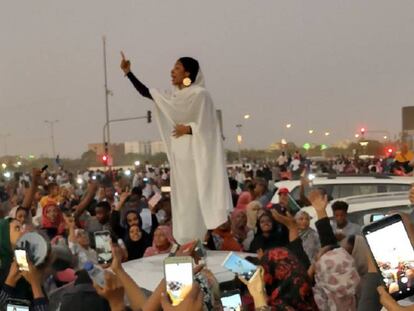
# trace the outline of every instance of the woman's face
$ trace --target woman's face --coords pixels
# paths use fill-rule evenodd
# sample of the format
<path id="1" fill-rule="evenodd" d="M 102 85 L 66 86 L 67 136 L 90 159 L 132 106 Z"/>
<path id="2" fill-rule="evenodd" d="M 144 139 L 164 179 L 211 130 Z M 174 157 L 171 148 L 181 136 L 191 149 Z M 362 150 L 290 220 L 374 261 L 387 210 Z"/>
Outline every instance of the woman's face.
<path id="1" fill-rule="evenodd" d="M 22 225 L 23 224 L 26 222 L 27 213 L 26 210 L 20 209 L 19 209 L 16 214 L 16 218 L 15 219 L 19 221 Z"/>
<path id="2" fill-rule="evenodd" d="M 139 220 L 137 214 L 133 213 L 129 213 L 126 218 L 128 226 L 130 227 L 134 225 L 139 225 Z"/>
<path id="3" fill-rule="evenodd" d="M 57 221 L 58 215 L 58 207 L 56 206 L 49 206 L 46 212 L 46 216 L 49 220 L 50 222 L 55 223 Z"/>
<path id="4" fill-rule="evenodd" d="M 9 227 L 10 241 L 12 247 L 14 248 L 16 245 L 17 241 L 23 234 L 22 226 L 20 222 L 16 220 L 14 220 L 10 223 Z"/>
<path id="5" fill-rule="evenodd" d="M 259 221 L 260 227 L 263 233 L 270 232 L 273 228 L 273 223 L 271 218 L 270 217 L 270 216 L 265 215 L 260 218 L 260 223 Z"/>
<path id="6" fill-rule="evenodd" d="M 176 86 L 182 85 L 184 78 L 189 77 L 189 72 L 186 72 L 184 67 L 180 61 L 178 59 L 171 71 L 172 84 Z"/>
<path id="7" fill-rule="evenodd" d="M 303 230 L 301 231 L 308 229 L 310 225 L 310 221 L 309 216 L 303 213 L 296 219 L 298 220 L 296 220 L 299 230 Z"/>
<path id="8" fill-rule="evenodd" d="M 241 212 L 236 215 L 234 220 L 236 225 L 239 226 L 246 226 L 247 224 L 247 217 L 246 213 Z"/>
<path id="9" fill-rule="evenodd" d="M 134 225 L 136 226 L 132 226 L 129 230 L 129 238 L 133 241 L 135 242 L 140 240 L 142 235 L 142 234 L 138 226 Z"/>
<path id="10" fill-rule="evenodd" d="M 170 248 L 170 243 L 165 233 L 161 230 L 156 230 L 154 234 L 154 243 L 157 248 L 163 250 L 168 248 L 169 246 Z"/>

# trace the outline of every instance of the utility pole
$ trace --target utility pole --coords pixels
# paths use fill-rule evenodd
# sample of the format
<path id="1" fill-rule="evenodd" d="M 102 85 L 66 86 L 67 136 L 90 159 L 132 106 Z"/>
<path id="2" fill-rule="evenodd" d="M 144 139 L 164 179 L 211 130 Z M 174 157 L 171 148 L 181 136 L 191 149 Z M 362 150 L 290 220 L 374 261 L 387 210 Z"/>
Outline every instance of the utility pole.
<path id="1" fill-rule="evenodd" d="M 106 119 L 107 128 L 106 129 L 106 141 L 104 141 L 104 154 L 108 154 L 109 150 L 110 140 L 110 134 L 109 113 L 109 97 L 112 93 L 111 92 L 108 88 L 107 77 L 107 69 L 106 48 L 106 38 L 107 37 L 103 36 L 103 50 L 104 70 L 104 78 L 105 98 Z"/>
<path id="2" fill-rule="evenodd" d="M 52 150 L 52 155 L 54 159 L 56 158 L 56 154 L 54 138 L 54 124 L 59 122 L 59 120 L 45 120 L 44 122 L 48 124 L 50 128 L 50 134 Z"/>

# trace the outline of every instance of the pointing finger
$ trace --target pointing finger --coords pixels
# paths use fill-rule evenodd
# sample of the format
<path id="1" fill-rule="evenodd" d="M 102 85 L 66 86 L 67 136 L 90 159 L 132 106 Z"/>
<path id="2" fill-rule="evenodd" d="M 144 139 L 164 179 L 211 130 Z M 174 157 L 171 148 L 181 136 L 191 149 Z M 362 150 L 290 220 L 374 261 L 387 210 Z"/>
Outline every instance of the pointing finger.
<path id="1" fill-rule="evenodd" d="M 125 55 L 123 51 L 119 52 L 121 53 L 122 60 L 126 60 L 126 59 Z"/>

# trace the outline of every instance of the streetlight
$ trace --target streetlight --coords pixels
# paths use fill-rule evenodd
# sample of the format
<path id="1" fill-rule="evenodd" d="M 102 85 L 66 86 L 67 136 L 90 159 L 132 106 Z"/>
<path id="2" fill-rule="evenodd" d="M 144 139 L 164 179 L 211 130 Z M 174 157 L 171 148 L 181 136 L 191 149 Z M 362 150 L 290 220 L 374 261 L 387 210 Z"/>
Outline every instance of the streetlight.
<path id="1" fill-rule="evenodd" d="M 281 144 L 283 145 L 287 145 L 287 140 L 283 138 L 282 137 Z"/>
<path id="2" fill-rule="evenodd" d="M 250 114 L 246 114 L 245 116 L 244 114 L 244 119 L 246 120 L 250 118 Z"/>
<path id="3" fill-rule="evenodd" d="M 361 136 L 359 134 L 355 134 L 354 136 L 355 138 L 359 138 Z"/>
<path id="4" fill-rule="evenodd" d="M 44 122 L 50 126 L 50 130 L 51 134 L 50 139 L 51 137 L 52 152 L 53 158 L 56 158 L 55 144 L 54 139 L 54 124 L 59 122 L 59 120 L 45 120 Z"/>
<path id="5" fill-rule="evenodd" d="M 325 136 L 329 136 L 330 134 L 330 132 L 325 132 Z"/>
<path id="6" fill-rule="evenodd" d="M 385 141 L 386 140 L 388 139 L 388 136 L 385 136 L 383 137 Z"/>
<path id="7" fill-rule="evenodd" d="M 1 166 L 3 170 L 7 168 L 7 164 L 6 163 L 2 163 Z"/>
<path id="8" fill-rule="evenodd" d="M 139 162 L 138 160 L 134 162 L 134 164 L 135 166 L 139 166 L 140 164 L 140 160 Z"/>
<path id="9" fill-rule="evenodd" d="M 311 129 L 307 132 L 311 135 L 315 132 L 313 131 L 315 130 Z"/>
<path id="10" fill-rule="evenodd" d="M 288 123 L 287 125 L 286 123 L 286 128 L 288 128 L 288 129 L 292 127 L 292 124 Z"/>

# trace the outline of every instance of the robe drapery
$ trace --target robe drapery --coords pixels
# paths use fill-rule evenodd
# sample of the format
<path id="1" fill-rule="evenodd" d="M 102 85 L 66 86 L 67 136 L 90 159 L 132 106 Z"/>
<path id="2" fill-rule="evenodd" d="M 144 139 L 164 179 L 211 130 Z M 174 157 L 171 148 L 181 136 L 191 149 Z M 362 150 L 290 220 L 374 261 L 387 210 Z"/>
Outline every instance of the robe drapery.
<path id="1" fill-rule="evenodd" d="M 225 165 L 224 152 L 219 124 L 216 115 L 216 111 L 210 95 L 205 88 L 203 75 L 199 69 L 195 83 L 188 87 L 181 90 L 177 89 L 171 94 L 161 94 L 157 89 L 150 89 L 150 93 L 155 103 L 155 116 L 162 139 L 165 143 L 171 170 L 171 195 L 173 230 L 173 235 L 177 242 L 181 244 L 196 239 L 204 240 L 207 229 L 214 229 L 227 221 L 227 216 L 232 206 L 227 173 Z M 176 124 L 183 124 L 191 126 L 193 135 L 184 135 L 178 138 L 171 136 Z"/>

